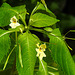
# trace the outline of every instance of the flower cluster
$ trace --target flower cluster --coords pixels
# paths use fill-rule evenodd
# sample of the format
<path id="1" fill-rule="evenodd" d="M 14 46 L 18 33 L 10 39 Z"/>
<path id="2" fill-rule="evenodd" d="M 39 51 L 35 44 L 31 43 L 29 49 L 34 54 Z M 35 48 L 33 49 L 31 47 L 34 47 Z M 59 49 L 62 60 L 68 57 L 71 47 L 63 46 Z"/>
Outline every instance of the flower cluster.
<path id="1" fill-rule="evenodd" d="M 15 27 L 19 26 L 21 25 L 16 21 L 18 21 L 16 17 L 14 15 L 10 20 L 11 23 L 8 25 L 12 27 L 10 28 L 17 28 Z"/>
<path id="2" fill-rule="evenodd" d="M 38 42 L 37 47 L 39 48 L 36 48 L 37 55 L 35 56 L 39 57 L 40 60 L 44 59 L 42 58 L 47 56 L 46 55 L 44 52 L 46 48 L 46 44 L 45 43 L 40 45 L 39 44 Z"/>

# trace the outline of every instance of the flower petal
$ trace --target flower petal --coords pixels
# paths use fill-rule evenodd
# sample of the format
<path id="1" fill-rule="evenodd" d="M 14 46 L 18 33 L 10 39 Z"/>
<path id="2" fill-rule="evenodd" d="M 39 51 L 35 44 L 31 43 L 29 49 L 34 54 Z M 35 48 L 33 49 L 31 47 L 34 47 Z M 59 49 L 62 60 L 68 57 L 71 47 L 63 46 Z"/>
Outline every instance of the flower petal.
<path id="1" fill-rule="evenodd" d="M 16 22 L 18 21 L 16 17 L 14 15 L 10 20 L 10 22 L 13 22 L 13 18 Z"/>
<path id="2" fill-rule="evenodd" d="M 43 52 L 42 52 L 39 57 L 41 61 L 43 58 L 44 57 L 46 57 L 46 54 Z"/>
<path id="3" fill-rule="evenodd" d="M 18 23 L 11 23 L 8 25 L 12 28 L 17 28 L 15 27 L 20 26 L 20 24 Z"/>

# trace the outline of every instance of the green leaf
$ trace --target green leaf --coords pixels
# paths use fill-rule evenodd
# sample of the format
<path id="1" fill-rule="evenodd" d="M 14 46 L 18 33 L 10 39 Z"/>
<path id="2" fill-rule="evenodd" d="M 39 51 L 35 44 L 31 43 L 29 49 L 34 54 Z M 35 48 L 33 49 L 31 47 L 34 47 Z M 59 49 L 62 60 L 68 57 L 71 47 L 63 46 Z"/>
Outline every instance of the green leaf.
<path id="1" fill-rule="evenodd" d="M 53 64 L 54 63 L 53 59 L 51 55 L 51 53 L 49 49 L 46 49 L 45 54 L 46 54 L 46 58 L 44 58 L 44 60 L 47 64 L 48 66 Z M 48 45 L 47 46 L 48 48 Z"/>
<path id="2" fill-rule="evenodd" d="M 9 4 L 5 4 L 1 6 L 3 7 L 0 8 L 0 25 L 1 27 L 6 26 L 10 23 L 10 18 L 14 16 L 12 15 L 16 15 L 11 11 L 10 12 L 11 6 L 7 5 Z M 5 5 L 5 6 L 4 7 L 4 5 Z"/>
<path id="3" fill-rule="evenodd" d="M 49 47 L 50 46 L 51 53 L 52 51 L 52 56 L 56 63 L 60 65 L 61 69 L 67 74 L 65 75 L 75 75 L 75 64 L 69 51 L 60 33 L 59 29 L 55 29 L 49 36 L 50 40 L 51 45 L 50 43 Z M 55 44 L 52 44 L 53 43 Z"/>
<path id="4" fill-rule="evenodd" d="M 22 17 L 22 20 L 25 20 L 26 12 L 27 14 L 25 7 L 25 5 L 23 5 L 19 6 L 13 7 L 13 10 L 17 11 L 19 13 L 18 16 L 20 13 L 21 16 L 19 17 Z"/>
<path id="5" fill-rule="evenodd" d="M 10 41 L 9 34 L 7 34 L 3 36 L 1 36 L 1 34 L 5 33 L 6 32 L 8 31 L 2 30 L 0 28 L 0 61 L 0 63 L 3 58 L 8 52 L 10 48 Z"/>
<path id="6" fill-rule="evenodd" d="M 2 69 L 4 65 L 9 54 L 13 48 L 15 44 L 15 40 L 14 42 L 15 38 L 15 33 L 12 33 L 10 36 L 11 43 L 12 41 L 8 54 L 7 52 L 7 56 L 6 54 L 3 59 L 2 59 L 0 64 L 0 68 L 3 70 L 4 69 Z M 11 53 L 10 57 L 8 61 L 8 64 L 5 70 L 9 68 L 12 68 L 14 60 L 15 60 L 15 56 L 16 54 L 15 49 L 12 54 Z M 1 66 L 2 66 L 2 67 L 1 68 Z"/>
<path id="7" fill-rule="evenodd" d="M 73 55 L 73 59 L 75 63 L 75 55 Z"/>
<path id="8" fill-rule="evenodd" d="M 57 17 L 53 14 L 55 13 L 52 13 L 47 7 L 47 11 L 45 7 L 42 3 L 40 3 L 38 2 L 36 6 L 33 10 L 31 14 L 32 15 L 36 12 L 44 13 L 52 17 L 56 18 Z"/>
<path id="9" fill-rule="evenodd" d="M 47 64 L 45 61 L 41 60 L 42 61 L 39 60 L 40 65 L 39 66 L 39 72 L 38 70 L 37 75 L 48 75 Z"/>
<path id="10" fill-rule="evenodd" d="M 4 4 L 0 7 L 0 26 L 2 27 L 6 26 L 10 24 L 10 19 L 14 16 L 20 16 L 20 17 L 24 23 L 26 13 L 25 11 L 26 11 L 24 4 L 23 6 L 13 7 L 12 8 L 9 4 L 5 3 L 2 3 Z M 24 13 L 24 12 L 25 12 L 25 13 Z"/>
<path id="11" fill-rule="evenodd" d="M 47 31 L 49 32 L 52 32 L 54 30 L 50 27 L 47 27 L 43 29 Z"/>
<path id="12" fill-rule="evenodd" d="M 51 26 L 57 22 L 60 21 L 56 19 L 45 14 L 39 13 L 37 13 L 32 16 L 30 18 L 29 24 L 36 27 L 42 27 Z"/>
<path id="13" fill-rule="evenodd" d="M 1 6 L 1 7 L 10 8 L 12 7 L 8 4 L 6 2 L 5 4 L 4 2 Z"/>
<path id="14" fill-rule="evenodd" d="M 27 32 L 26 33 L 19 35 L 18 39 L 18 43 L 20 46 L 21 50 L 21 54 L 20 57 L 21 55 L 21 60 L 19 58 L 19 51 L 17 48 L 16 55 L 16 65 L 19 75 L 33 75 L 35 63 L 36 61 L 36 49 L 35 51 L 36 47 L 37 42 L 38 42 L 40 41 L 36 41 L 38 40 L 31 34 Z M 20 66 L 23 65 L 23 68 Z M 18 61 L 20 60 L 21 62 Z"/>

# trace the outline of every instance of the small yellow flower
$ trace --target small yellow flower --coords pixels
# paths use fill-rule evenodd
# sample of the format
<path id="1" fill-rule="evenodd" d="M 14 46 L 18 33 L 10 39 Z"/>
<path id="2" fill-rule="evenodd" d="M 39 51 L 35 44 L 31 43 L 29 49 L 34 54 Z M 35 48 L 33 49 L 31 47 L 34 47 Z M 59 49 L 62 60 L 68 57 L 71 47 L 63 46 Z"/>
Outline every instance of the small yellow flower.
<path id="1" fill-rule="evenodd" d="M 41 61 L 43 58 L 43 57 L 47 57 L 46 56 L 44 52 L 46 48 L 46 44 L 45 43 L 40 45 L 38 44 L 40 43 L 36 44 L 38 48 L 36 48 L 37 55 L 36 56 L 40 58 Z"/>
<path id="2" fill-rule="evenodd" d="M 18 21 L 16 17 L 14 15 L 10 20 L 11 23 L 8 25 L 12 27 L 10 28 L 17 28 L 15 27 L 19 26 L 21 25 L 16 21 Z"/>

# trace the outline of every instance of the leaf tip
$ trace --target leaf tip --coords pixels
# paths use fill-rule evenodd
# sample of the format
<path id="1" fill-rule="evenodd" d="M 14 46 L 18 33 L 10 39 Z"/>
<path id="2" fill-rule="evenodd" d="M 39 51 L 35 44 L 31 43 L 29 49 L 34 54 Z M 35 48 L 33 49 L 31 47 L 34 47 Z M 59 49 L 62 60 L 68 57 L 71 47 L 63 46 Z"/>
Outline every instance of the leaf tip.
<path id="1" fill-rule="evenodd" d="M 57 22 L 61 21 L 57 19 Z"/>

